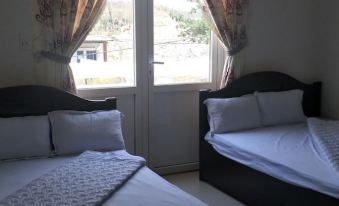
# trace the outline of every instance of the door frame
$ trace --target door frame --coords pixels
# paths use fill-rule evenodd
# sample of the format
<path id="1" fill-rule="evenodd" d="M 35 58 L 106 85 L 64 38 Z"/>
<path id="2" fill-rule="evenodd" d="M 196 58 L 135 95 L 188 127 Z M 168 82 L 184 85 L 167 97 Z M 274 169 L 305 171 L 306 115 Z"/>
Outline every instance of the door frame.
<path id="1" fill-rule="evenodd" d="M 135 125 L 134 131 L 135 137 L 134 144 L 134 150 L 137 155 L 142 156 L 147 159 L 149 159 L 149 137 L 153 123 L 151 109 L 154 105 L 154 92 L 160 92 L 183 91 L 198 91 L 202 89 L 210 89 L 214 90 L 218 88 L 221 74 L 225 57 L 224 51 L 218 42 L 217 37 L 211 32 L 210 61 L 211 82 L 207 83 L 177 84 L 179 85 L 153 85 L 154 79 L 154 66 L 152 62 L 154 61 L 154 50 L 153 7 L 153 0 L 134 0 L 134 56 L 135 78 L 135 87 L 117 87 L 107 88 L 85 89 L 79 89 L 78 92 L 79 96 L 87 98 L 106 97 L 110 97 L 118 95 L 134 95 L 135 99 L 134 105 L 135 121 L 134 119 Z"/>
<path id="2" fill-rule="evenodd" d="M 147 144 L 147 156 L 151 163 L 150 157 L 149 144 L 149 139 L 152 134 L 152 128 L 154 125 L 154 119 L 152 118 L 154 115 L 152 108 L 154 108 L 154 97 L 155 93 L 167 92 L 188 91 L 197 91 L 205 89 L 209 89 L 216 90 L 218 87 L 218 76 L 222 70 L 223 69 L 220 65 L 220 60 L 222 57 L 222 63 L 224 63 L 224 54 L 223 50 L 220 45 L 216 36 L 211 32 L 210 37 L 210 82 L 206 83 L 197 83 L 166 85 L 154 85 L 154 66 L 153 62 L 162 61 L 161 59 L 154 59 L 154 0 L 148 0 L 148 32 L 153 35 L 148 35 L 148 59 L 149 67 L 147 71 L 148 75 L 148 115 L 148 135 L 144 137 L 144 144 Z M 168 167 L 158 168 L 155 170 L 161 173 L 170 173 L 173 171 L 179 171 L 186 168 L 190 168 L 197 167 L 192 163 L 181 165 L 176 165 Z M 152 170 L 153 165 L 149 163 Z"/>

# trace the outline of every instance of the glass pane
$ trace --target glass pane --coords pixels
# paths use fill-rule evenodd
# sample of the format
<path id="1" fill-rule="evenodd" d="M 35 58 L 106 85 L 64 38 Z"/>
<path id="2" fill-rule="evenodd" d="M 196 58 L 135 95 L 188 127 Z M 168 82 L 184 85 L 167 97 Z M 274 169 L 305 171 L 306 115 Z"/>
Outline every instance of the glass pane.
<path id="1" fill-rule="evenodd" d="M 115 87 L 124 87 L 135 86 L 135 81 L 133 41 L 133 0 L 108 0 L 106 7 L 98 21 L 86 39 L 72 58 L 71 65 L 74 75 L 77 88 Z"/>
<path id="2" fill-rule="evenodd" d="M 154 0 L 154 57 L 155 61 L 165 62 L 162 64 L 158 64 L 154 65 L 154 84 L 157 85 L 176 84 L 195 83 L 210 82 L 210 54 L 210 30 L 207 22 L 203 16 L 200 0 Z"/>

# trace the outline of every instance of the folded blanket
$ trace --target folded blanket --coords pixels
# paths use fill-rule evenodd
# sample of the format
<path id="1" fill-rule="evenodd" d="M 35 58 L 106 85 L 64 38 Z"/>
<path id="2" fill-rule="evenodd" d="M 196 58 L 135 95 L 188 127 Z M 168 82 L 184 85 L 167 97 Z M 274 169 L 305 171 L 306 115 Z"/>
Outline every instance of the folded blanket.
<path id="1" fill-rule="evenodd" d="M 317 151 L 339 174 L 339 121 L 327 121 L 315 118 L 308 118 L 307 121 L 308 127 L 311 134 L 311 140 L 313 145 Z"/>
<path id="2" fill-rule="evenodd" d="M 128 155 L 119 155 L 113 152 L 99 153 L 101 152 L 85 152 L 78 157 L 62 165 L 28 184 L 0 202 L 0 206 L 7 205 L 16 206 L 23 205 L 32 205 L 36 206 L 55 205 L 70 205 L 74 206 L 79 205 L 97 205 L 102 203 L 112 194 L 119 189 L 122 184 L 128 180 L 134 174 L 145 164 L 145 160 L 139 157 Z"/>

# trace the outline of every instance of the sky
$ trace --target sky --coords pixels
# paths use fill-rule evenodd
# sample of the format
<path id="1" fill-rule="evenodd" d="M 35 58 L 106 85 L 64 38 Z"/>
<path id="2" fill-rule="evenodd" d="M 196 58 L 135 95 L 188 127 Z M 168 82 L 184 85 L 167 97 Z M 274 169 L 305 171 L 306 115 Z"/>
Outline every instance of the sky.
<path id="1" fill-rule="evenodd" d="M 193 5 L 195 5 L 195 3 L 193 3 L 187 0 L 154 0 L 154 4 L 158 4 L 167 6 L 176 10 L 190 10 Z"/>
<path id="2" fill-rule="evenodd" d="M 191 7 L 196 3 L 193 3 L 188 0 L 153 0 L 155 5 L 157 4 L 166 6 L 173 9 L 177 10 L 190 11 L 191 9 Z M 133 1 L 131 0 L 108 0 L 112 2 L 127 1 Z"/>

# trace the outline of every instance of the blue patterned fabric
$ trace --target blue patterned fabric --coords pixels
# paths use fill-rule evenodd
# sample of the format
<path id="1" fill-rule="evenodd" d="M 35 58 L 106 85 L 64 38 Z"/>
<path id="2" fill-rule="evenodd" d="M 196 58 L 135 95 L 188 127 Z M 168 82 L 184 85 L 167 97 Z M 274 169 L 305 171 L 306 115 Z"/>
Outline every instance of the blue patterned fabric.
<path id="1" fill-rule="evenodd" d="M 28 184 L 11 195 L 0 201 L 0 206 L 21 206 L 25 205 L 38 206 L 54 206 L 61 205 L 66 206 L 70 205 L 74 206 L 79 205 L 97 205 L 102 203 L 141 168 L 146 164 L 144 158 L 128 155 L 118 155 L 111 152 L 102 153 L 98 152 L 88 152 L 83 153 L 78 157 L 62 165 Z"/>

